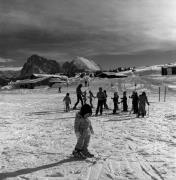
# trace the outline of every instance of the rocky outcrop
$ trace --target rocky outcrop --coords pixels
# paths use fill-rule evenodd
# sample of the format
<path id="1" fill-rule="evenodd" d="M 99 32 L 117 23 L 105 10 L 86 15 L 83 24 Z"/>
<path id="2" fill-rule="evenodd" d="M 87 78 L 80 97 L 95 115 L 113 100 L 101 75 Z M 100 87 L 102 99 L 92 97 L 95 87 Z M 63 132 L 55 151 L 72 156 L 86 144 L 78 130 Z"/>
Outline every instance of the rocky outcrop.
<path id="1" fill-rule="evenodd" d="M 61 63 L 56 62 L 58 61 L 53 60 L 49 60 L 43 57 L 37 55 L 33 55 L 28 58 L 26 63 L 23 66 L 21 70 L 22 71 L 5 71 L 1 72 L 0 70 L 0 85 L 4 85 L 11 81 L 11 80 L 14 81 L 18 79 L 22 79 L 31 78 L 32 75 L 36 73 L 37 74 L 50 74 L 63 73 L 69 76 L 73 76 L 76 74 L 75 73 L 87 71 L 98 71 L 101 69 L 100 68 L 94 61 L 81 57 L 77 57 L 72 60 L 73 61 L 68 61 Z"/>
<path id="2" fill-rule="evenodd" d="M 84 69 L 80 69 L 82 68 L 74 64 L 74 61 L 68 62 L 67 61 L 63 64 L 62 69 L 63 73 L 70 77 L 75 75 L 75 73 L 82 72 L 84 71 Z"/>
<path id="3" fill-rule="evenodd" d="M 86 59 L 86 58 L 81 57 L 77 57 L 75 58 L 70 62 L 65 62 L 62 67 L 63 72 L 69 76 L 72 76 L 76 74 L 74 73 L 86 71 L 92 72 L 92 71 L 96 72 L 94 71 L 99 71 L 101 70 L 100 66 L 97 65 L 94 61 Z"/>
<path id="4" fill-rule="evenodd" d="M 32 74 L 36 73 L 53 74 L 61 72 L 61 68 L 59 63 L 54 60 L 49 60 L 45 58 L 41 57 L 37 55 L 32 55 L 32 56 L 28 58 L 26 63 L 24 65 L 21 71 L 20 77 L 22 78 L 26 78 L 31 76 Z"/>
<path id="5" fill-rule="evenodd" d="M 82 57 L 78 57 L 69 62 L 64 62 L 61 66 L 61 62 L 60 65 L 57 61 L 53 60 L 48 60 L 45 58 L 41 57 L 37 55 L 32 55 L 32 56 L 28 58 L 21 71 L 20 78 L 27 78 L 31 77 L 32 74 L 37 73 L 37 74 L 40 73 L 49 74 L 62 73 L 60 72 L 67 74 L 68 76 L 72 76 L 76 73 L 78 72 L 89 71 L 96 71 L 100 70 L 100 68 L 95 62 Z"/>

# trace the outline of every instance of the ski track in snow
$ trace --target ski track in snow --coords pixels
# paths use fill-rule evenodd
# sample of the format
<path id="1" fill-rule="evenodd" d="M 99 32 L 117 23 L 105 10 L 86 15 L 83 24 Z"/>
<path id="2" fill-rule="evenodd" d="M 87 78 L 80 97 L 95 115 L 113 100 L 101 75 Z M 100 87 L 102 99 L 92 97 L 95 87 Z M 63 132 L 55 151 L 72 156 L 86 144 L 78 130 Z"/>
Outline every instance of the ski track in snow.
<path id="1" fill-rule="evenodd" d="M 107 180 L 111 179 L 124 180 L 176 180 L 176 120 L 175 104 L 176 97 L 172 94 L 168 95 L 166 102 L 159 102 L 155 94 L 149 93 L 149 101 L 151 101 L 149 117 L 142 118 L 138 118 L 133 114 L 120 112 L 116 115 L 112 115 L 112 110 L 107 110 L 105 111 L 103 116 L 91 117 L 92 123 L 95 133 L 91 138 L 90 149 L 97 157 L 89 160 L 81 161 L 77 161 L 70 156 L 76 142 L 73 126 L 74 121 L 75 111 L 71 111 L 68 113 L 64 113 L 64 105 L 62 101 L 67 89 L 63 89 L 63 93 L 57 95 L 57 89 L 51 89 L 47 90 L 18 90 L 0 93 L 0 110 L 1 114 L 0 121 L 0 154 L 0 179 L 50 179 L 91 180 Z M 109 92 L 109 96 L 108 103 L 112 109 L 112 100 L 111 99 L 113 92 Z M 75 95 L 71 94 L 72 102 L 72 107 L 77 99 Z M 97 93 L 98 85 L 93 90 Z M 96 104 L 96 100 L 94 100 L 94 105 Z"/>

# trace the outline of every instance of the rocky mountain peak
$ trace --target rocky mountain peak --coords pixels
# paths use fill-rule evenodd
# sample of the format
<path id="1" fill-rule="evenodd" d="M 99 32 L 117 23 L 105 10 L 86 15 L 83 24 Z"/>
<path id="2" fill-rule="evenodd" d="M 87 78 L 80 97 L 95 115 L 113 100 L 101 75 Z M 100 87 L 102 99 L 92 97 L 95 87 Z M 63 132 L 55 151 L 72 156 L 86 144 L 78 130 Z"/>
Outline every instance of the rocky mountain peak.
<path id="1" fill-rule="evenodd" d="M 29 77 L 34 73 L 41 73 L 52 74 L 59 73 L 61 69 L 59 63 L 54 60 L 49 60 L 43 57 L 37 55 L 34 55 L 30 56 L 27 60 L 27 61 L 24 65 L 21 71 L 21 72 L 20 76 L 23 77 Z"/>

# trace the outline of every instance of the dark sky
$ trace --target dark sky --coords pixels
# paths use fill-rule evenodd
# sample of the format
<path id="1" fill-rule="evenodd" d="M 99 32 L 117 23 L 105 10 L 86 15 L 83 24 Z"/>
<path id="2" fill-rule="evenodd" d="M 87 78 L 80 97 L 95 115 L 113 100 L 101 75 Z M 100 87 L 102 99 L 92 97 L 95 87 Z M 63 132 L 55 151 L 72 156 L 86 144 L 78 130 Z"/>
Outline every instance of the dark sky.
<path id="1" fill-rule="evenodd" d="M 176 60 L 176 0 L 0 0 L 0 66 L 21 66 L 25 63 L 27 58 L 33 54 L 37 54 L 48 58 L 60 61 L 70 60 L 77 56 L 81 56 L 90 58 L 98 63 L 104 68 L 111 68 L 115 66 L 136 66 L 158 64 L 173 62 Z"/>

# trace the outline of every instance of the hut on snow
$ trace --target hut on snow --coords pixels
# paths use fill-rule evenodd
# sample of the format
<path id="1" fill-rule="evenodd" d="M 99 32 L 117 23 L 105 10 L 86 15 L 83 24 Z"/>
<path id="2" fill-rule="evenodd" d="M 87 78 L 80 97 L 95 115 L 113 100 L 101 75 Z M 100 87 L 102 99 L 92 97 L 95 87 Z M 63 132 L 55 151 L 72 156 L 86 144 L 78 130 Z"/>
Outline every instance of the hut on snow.
<path id="1" fill-rule="evenodd" d="M 11 82 L 10 85 L 16 88 L 25 88 L 32 89 L 37 86 L 46 85 L 50 87 L 54 84 L 57 83 L 65 83 L 67 82 L 67 78 L 66 76 L 58 75 L 42 74 L 34 74 L 32 75 L 31 75 L 30 79 L 18 80 L 15 82 Z"/>
<path id="2" fill-rule="evenodd" d="M 162 67 L 161 68 L 161 74 L 164 75 L 176 75 L 176 65 L 166 65 Z"/>
<path id="3" fill-rule="evenodd" d="M 103 78 L 123 78 L 128 76 L 126 75 L 121 73 L 111 72 L 103 72 L 99 74 L 98 77 Z"/>

